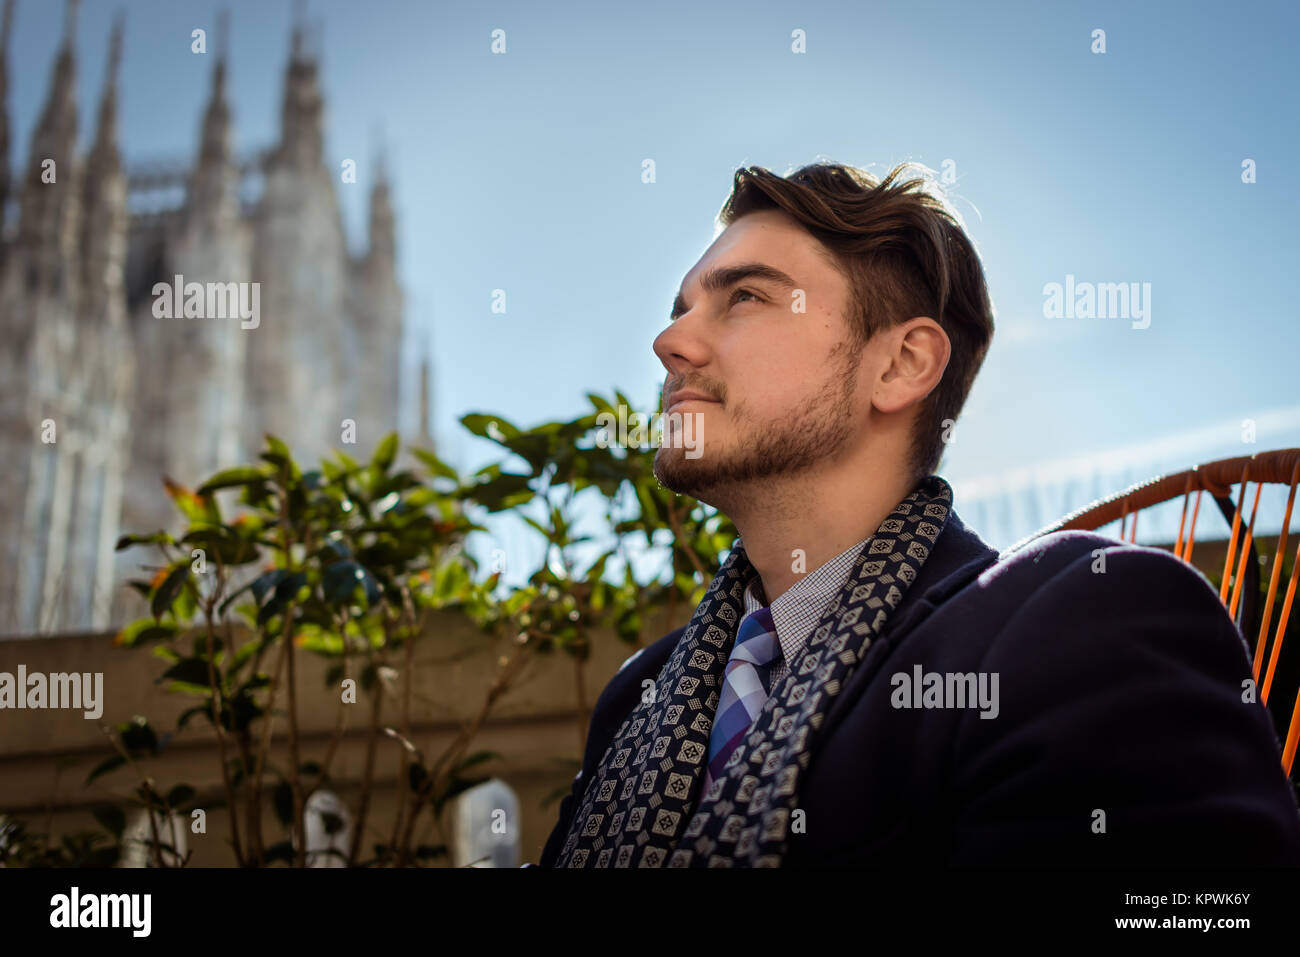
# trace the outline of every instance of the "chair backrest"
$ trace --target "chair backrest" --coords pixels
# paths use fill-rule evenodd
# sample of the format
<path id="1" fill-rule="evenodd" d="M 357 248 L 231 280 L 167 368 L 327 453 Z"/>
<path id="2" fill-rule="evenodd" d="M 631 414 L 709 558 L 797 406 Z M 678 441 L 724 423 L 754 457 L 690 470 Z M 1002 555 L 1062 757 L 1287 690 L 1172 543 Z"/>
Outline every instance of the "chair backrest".
<path id="1" fill-rule="evenodd" d="M 1118 520 L 1120 541 L 1136 542 L 1138 516 L 1142 510 L 1182 496 L 1182 515 L 1173 553 L 1190 566 L 1203 493 L 1209 492 L 1230 529 L 1218 595 L 1253 647 L 1253 669 L 1260 700 L 1267 707 L 1274 683 L 1300 575 L 1300 540 L 1297 546 L 1284 598 L 1274 622 L 1274 614 L 1300 471 L 1300 448 L 1270 451 L 1203 464 L 1186 471 L 1152 478 L 1079 509 L 1016 544 L 1010 551 L 1051 532 L 1073 529 L 1096 531 Z M 1259 561 L 1254 538 L 1260 494 L 1265 484 L 1289 484 L 1289 494 L 1274 552 L 1269 580 L 1260 613 Z M 1282 766 L 1290 777 L 1300 741 L 1300 682 L 1288 716 L 1274 708 L 1275 722 L 1287 724 Z M 1256 484 L 1248 519 L 1244 509 L 1249 484 Z M 1231 488 L 1240 486 L 1234 503 Z M 1267 665 L 1261 681 L 1261 667 L 1267 659 Z"/>

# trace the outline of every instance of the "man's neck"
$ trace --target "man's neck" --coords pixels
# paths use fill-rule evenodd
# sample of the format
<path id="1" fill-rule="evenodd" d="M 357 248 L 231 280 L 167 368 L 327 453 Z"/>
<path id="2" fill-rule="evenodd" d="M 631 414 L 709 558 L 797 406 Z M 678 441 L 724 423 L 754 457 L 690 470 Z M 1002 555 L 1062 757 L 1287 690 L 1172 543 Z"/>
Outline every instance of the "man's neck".
<path id="1" fill-rule="evenodd" d="M 865 481 L 860 474 L 822 476 L 811 483 L 806 477 L 763 481 L 761 496 L 738 507 L 735 503 L 728 513 L 740 534 L 745 552 L 761 577 L 762 591 L 770 604 L 807 574 L 871 535 L 914 487 L 904 476 L 892 477 L 890 483 Z"/>

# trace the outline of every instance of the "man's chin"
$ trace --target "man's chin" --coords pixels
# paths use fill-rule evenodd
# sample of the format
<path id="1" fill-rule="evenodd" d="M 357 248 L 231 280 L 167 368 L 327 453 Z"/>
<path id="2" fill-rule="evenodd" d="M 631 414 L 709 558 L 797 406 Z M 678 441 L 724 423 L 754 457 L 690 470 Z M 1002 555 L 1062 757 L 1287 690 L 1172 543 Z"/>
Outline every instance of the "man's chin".
<path id="1" fill-rule="evenodd" d="M 654 460 L 653 473 L 662 486 L 675 493 L 700 499 L 702 474 L 703 470 L 699 467 L 700 459 L 692 459 L 687 457 L 683 448 L 661 447 L 657 452 Z"/>

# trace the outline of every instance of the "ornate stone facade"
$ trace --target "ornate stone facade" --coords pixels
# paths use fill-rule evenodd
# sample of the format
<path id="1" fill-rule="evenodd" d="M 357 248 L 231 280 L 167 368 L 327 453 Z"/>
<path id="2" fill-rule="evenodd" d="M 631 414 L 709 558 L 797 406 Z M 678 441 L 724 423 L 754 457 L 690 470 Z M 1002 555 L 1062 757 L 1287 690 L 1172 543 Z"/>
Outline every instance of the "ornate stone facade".
<path id="1" fill-rule="evenodd" d="M 0 469 L 0 635 L 114 627 L 141 610 L 122 582 L 138 573 L 141 552 L 113 553 L 119 534 L 175 526 L 161 476 L 192 486 L 219 469 L 254 460 L 266 431 L 285 439 L 304 462 L 338 447 L 359 456 L 398 424 L 403 297 L 395 272 L 394 214 L 382 162 L 371 184 L 367 250 L 349 254 L 335 189 L 340 178 L 323 158 L 323 105 L 316 60 L 301 25 L 296 25 L 285 79 L 279 143 L 252 158 L 237 158 L 223 49 L 217 52 L 195 160 L 180 166 L 124 167 L 117 140 L 118 65 L 122 47 L 121 24 L 115 29 L 91 147 L 78 152 L 74 2 L 70 3 L 47 97 L 23 168 L 11 175 L 6 83 L 12 0 L 6 0 L 0 49 Z M 155 284 L 177 280 L 207 287 L 205 317 L 185 318 L 179 301 L 171 318 L 160 317 Z M 222 289 L 259 292 L 257 325 L 210 312 Z M 421 408 L 419 433 L 427 446 L 427 408 Z M 421 371 L 420 401 L 427 405 L 427 369 Z M 348 445 L 347 424 L 354 423 L 355 446 Z"/>

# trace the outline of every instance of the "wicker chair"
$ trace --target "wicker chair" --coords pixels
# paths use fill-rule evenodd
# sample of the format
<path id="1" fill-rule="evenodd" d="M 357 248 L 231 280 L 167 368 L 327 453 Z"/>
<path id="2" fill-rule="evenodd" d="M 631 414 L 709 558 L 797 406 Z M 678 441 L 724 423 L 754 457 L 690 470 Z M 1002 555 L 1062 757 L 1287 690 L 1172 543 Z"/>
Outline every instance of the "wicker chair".
<path id="1" fill-rule="evenodd" d="M 1139 512 L 1183 495 L 1182 517 L 1172 553 L 1190 565 L 1203 492 L 1209 492 L 1231 530 L 1218 595 L 1253 647 L 1253 670 L 1262 704 L 1268 705 L 1300 576 L 1300 546 L 1297 550 L 1284 598 L 1274 620 L 1276 601 L 1300 470 L 1300 449 L 1292 448 L 1211 462 L 1189 470 L 1149 479 L 1076 511 L 1014 545 L 1010 552 L 1050 532 L 1074 529 L 1096 531 L 1118 520 L 1120 540 L 1135 543 Z M 1261 490 L 1266 483 L 1289 484 L 1289 496 L 1273 556 L 1269 581 L 1260 612 L 1260 562 L 1253 538 Z M 1286 725 L 1283 766 L 1290 777 L 1300 741 L 1300 686 L 1282 693 L 1293 698 L 1288 719 L 1285 710 L 1269 709 L 1279 727 Z M 1243 509 L 1251 482 L 1256 485 L 1248 520 Z M 1231 486 L 1240 486 L 1234 505 Z M 1268 663 L 1261 682 L 1261 664 Z"/>

